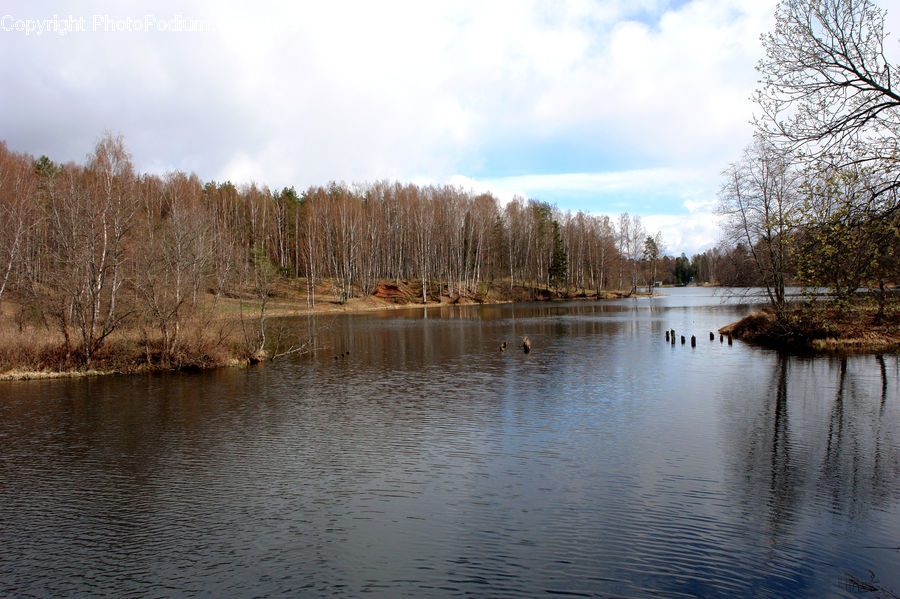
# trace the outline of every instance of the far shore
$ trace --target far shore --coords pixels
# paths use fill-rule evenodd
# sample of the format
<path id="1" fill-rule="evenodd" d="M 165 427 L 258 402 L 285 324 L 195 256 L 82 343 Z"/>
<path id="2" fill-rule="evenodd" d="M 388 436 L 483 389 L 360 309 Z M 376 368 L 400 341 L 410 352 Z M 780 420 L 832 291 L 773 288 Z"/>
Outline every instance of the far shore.
<path id="1" fill-rule="evenodd" d="M 106 351 L 87 367 L 60 363 L 61 336 L 32 324 L 20 329 L 12 317 L 19 308 L 14 301 L 5 300 L 0 310 L 0 343 L 9 358 L 0 362 L 0 381 L 52 379 L 178 371 L 194 371 L 225 367 L 245 367 L 271 358 L 263 350 L 250 350 L 246 339 L 241 339 L 236 331 L 253 327 L 260 317 L 262 301 L 250 294 L 240 296 L 223 296 L 216 302 L 213 314 L 205 313 L 202 323 L 185 323 L 185 329 L 193 328 L 194 341 L 186 332 L 189 344 L 205 347 L 186 347 L 178 363 L 154 363 L 146 337 L 140 338 L 137 330 L 129 328 L 117 332 L 107 345 Z M 342 303 L 336 300 L 327 283 L 316 289 L 314 301 L 295 285 L 284 283 L 265 301 L 265 319 L 362 313 L 420 308 L 431 309 L 460 305 L 494 305 L 527 301 L 607 300 L 650 295 L 644 289 L 636 292 L 571 290 L 567 292 L 516 286 L 510 294 L 508 286 L 495 286 L 481 295 L 450 297 L 448 293 L 430 293 L 428 303 L 422 301 L 421 294 L 407 284 L 380 283 L 372 296 L 352 298 Z M 219 341 L 213 344 L 203 338 L 213 329 L 218 329 Z M 152 339 L 149 346 L 159 345 L 160 339 Z M 54 361 L 63 368 L 46 365 Z"/>
<path id="2" fill-rule="evenodd" d="M 277 300 L 269 303 L 266 309 L 267 317 L 283 317 L 354 313 L 422 308 L 439 308 L 453 306 L 497 305 L 533 301 L 543 302 L 550 301 L 611 300 L 633 297 L 650 297 L 646 290 L 632 293 L 623 291 L 605 291 L 598 294 L 592 291 L 585 293 L 573 291 L 567 294 L 562 293 L 549 296 L 538 296 L 531 298 L 524 293 L 519 297 L 514 298 L 498 297 L 493 295 L 477 298 L 467 297 L 450 299 L 444 295 L 440 300 L 433 299 L 424 304 L 420 297 L 407 301 L 395 301 L 375 295 L 353 298 L 342 304 L 331 297 L 318 297 L 312 305 Z M 252 302 L 249 307 L 258 309 L 258 302 Z M 664 295 L 656 292 L 652 295 Z"/>
<path id="3" fill-rule="evenodd" d="M 14 301 L 5 301 L 0 307 L 0 353 L 0 377 L 0 381 L 86 377 L 107 375 L 202 370 L 225 367 L 244 367 L 274 358 L 260 348 L 254 349 L 248 333 L 258 326 L 263 302 L 252 294 L 221 296 L 213 306 L 197 311 L 197 321 L 183 322 L 183 341 L 176 359 L 162 359 L 159 338 L 148 339 L 146 329 L 124 328 L 111 337 L 104 350 L 90 365 L 78 364 L 61 357 L 62 337 L 51 330 L 31 324 L 19 329 L 13 319 L 17 307 Z M 849 353 L 879 353 L 900 351 L 900 309 L 893 303 L 887 313 L 877 318 L 873 306 L 863 303 L 837 310 L 832 305 L 797 304 L 791 308 L 790 327 L 778 321 L 770 310 L 764 309 L 719 329 L 719 333 L 753 344 L 794 351 Z M 645 288 L 637 292 L 570 290 L 566 292 L 522 287 L 494 286 L 480 295 L 453 297 L 446 293 L 429 292 L 429 302 L 422 302 L 420 286 L 382 282 L 371 296 L 353 298 L 343 303 L 336 300 L 327 283 L 316 289 L 315 302 L 295 284 L 286 283 L 277 287 L 265 302 L 265 319 L 365 313 L 394 310 L 433 309 L 459 305 L 493 305 L 533 301 L 611 300 L 652 295 Z M 666 295 L 663 287 L 653 289 L 653 295 Z"/>

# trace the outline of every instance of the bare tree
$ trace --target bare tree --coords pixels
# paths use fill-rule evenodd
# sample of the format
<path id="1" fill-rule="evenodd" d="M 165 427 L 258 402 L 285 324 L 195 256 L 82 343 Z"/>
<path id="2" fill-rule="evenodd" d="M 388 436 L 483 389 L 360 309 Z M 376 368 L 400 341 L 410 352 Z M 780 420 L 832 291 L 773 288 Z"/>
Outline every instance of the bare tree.
<path id="1" fill-rule="evenodd" d="M 724 231 L 730 242 L 737 246 L 744 244 L 750 251 L 756 268 L 763 280 L 769 300 L 779 318 L 785 317 L 785 282 L 788 265 L 788 253 L 790 236 L 797 224 L 799 204 L 796 186 L 796 176 L 790 167 L 789 160 L 763 139 L 757 138 L 756 143 L 745 150 L 742 160 L 731 165 L 724 173 L 726 180 L 719 193 L 719 212 L 724 218 Z"/>
<path id="2" fill-rule="evenodd" d="M 34 192 L 35 184 L 31 162 L 24 157 L 11 154 L 6 148 L 6 144 L 0 141 L 0 212 L 3 216 L 0 220 L 0 301 L 8 286 L 13 269 L 23 253 L 29 231 L 36 225 Z"/>
<path id="3" fill-rule="evenodd" d="M 642 255 L 646 233 L 639 216 L 631 216 L 627 213 L 622 213 L 619 218 L 619 251 L 630 264 L 631 268 L 631 293 L 637 291 L 639 263 Z M 623 263 L 619 267 L 619 276 L 621 282 Z"/>
<path id="4" fill-rule="evenodd" d="M 175 360 L 185 317 L 194 313 L 198 302 L 199 288 L 206 277 L 212 254 L 211 228 L 205 213 L 199 209 L 196 195 L 199 191 L 189 179 L 179 174 L 172 174 L 158 192 L 158 213 L 163 216 L 160 220 L 150 213 L 135 242 L 133 279 L 135 292 L 147 316 L 156 326 L 163 338 L 163 354 L 166 360 Z"/>
<path id="5" fill-rule="evenodd" d="M 134 179 L 130 159 L 121 138 L 107 134 L 98 142 L 85 170 L 71 165 L 64 168 L 58 184 L 50 187 L 47 204 L 52 267 L 48 274 L 54 305 L 53 312 L 66 341 L 67 354 L 77 350 L 83 362 L 87 366 L 108 337 L 130 313 L 119 305 L 120 292 L 125 281 L 125 236 L 130 226 L 134 210 L 134 199 L 131 192 Z M 72 341 L 72 331 L 80 338 L 77 347 Z"/>
<path id="6" fill-rule="evenodd" d="M 759 131 L 773 143 L 805 160 L 822 161 L 841 167 L 853 164 L 867 164 L 877 175 L 872 192 L 886 199 L 881 211 L 894 211 L 899 205 L 883 192 L 899 187 L 900 179 L 897 158 L 900 153 L 900 94 L 895 86 L 898 66 L 889 64 L 884 53 L 884 12 L 870 0 L 783 0 L 776 9 L 776 28 L 762 39 L 766 54 L 757 67 L 763 78 L 755 99 L 761 111 L 756 120 Z"/>

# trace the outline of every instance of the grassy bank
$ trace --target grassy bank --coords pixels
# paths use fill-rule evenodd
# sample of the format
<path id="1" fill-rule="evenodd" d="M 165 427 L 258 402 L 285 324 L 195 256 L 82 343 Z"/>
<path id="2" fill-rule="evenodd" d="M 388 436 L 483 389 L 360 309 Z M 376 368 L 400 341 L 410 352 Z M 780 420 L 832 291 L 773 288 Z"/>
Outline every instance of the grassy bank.
<path id="1" fill-rule="evenodd" d="M 87 362 L 78 348 L 67 350 L 63 335 L 55 330 L 32 324 L 26 324 L 21 328 L 6 322 L 0 323 L 0 380 L 50 378 L 65 376 L 89 376 L 113 373 L 131 373 L 173 370 L 196 370 L 249 363 L 253 357 L 230 319 L 219 319 L 214 323 L 186 323 L 181 332 L 182 338 L 173 351 L 167 352 L 162 338 L 145 329 L 124 327 L 110 335 L 100 350 Z"/>
<path id="2" fill-rule="evenodd" d="M 202 369 L 251 364 L 267 357 L 260 349 L 261 316 L 267 318 L 364 312 L 425 306 L 508 303 L 514 301 L 548 301 L 572 299 L 612 299 L 629 296 L 622 292 L 567 292 L 502 284 L 483 287 L 478 294 L 451 295 L 445 288 L 429 290 L 427 303 L 423 303 L 421 282 L 381 282 L 370 296 L 353 298 L 343 303 L 336 300 L 331 281 L 323 281 L 311 295 L 296 281 L 283 280 L 272 286 L 265 300 L 247 290 L 239 290 L 222 297 L 203 296 L 178 324 L 177 343 L 167 346 L 158 328 L 145 318 L 135 317 L 126 321 L 105 340 L 101 349 L 87 361 L 74 342 L 70 342 L 68 349 L 62 332 L 35 317 L 18 297 L 6 295 L 0 309 L 0 380 L 10 380 L 86 376 L 114 373 L 132 373 Z"/>
<path id="3" fill-rule="evenodd" d="M 900 301 L 894 299 L 881 310 L 871 298 L 863 295 L 839 302 L 831 301 L 798 303 L 789 307 L 784 318 L 778 320 L 772 310 L 766 309 L 749 315 L 739 321 L 721 328 L 719 332 L 747 342 L 766 347 L 781 349 L 845 353 L 876 353 L 900 351 Z"/>

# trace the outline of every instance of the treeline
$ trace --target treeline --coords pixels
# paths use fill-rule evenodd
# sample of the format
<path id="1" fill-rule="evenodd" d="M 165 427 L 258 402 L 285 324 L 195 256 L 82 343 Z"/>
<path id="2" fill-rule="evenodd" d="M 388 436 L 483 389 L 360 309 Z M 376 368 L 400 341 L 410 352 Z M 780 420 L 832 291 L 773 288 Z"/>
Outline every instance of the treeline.
<path id="1" fill-rule="evenodd" d="M 731 244 L 724 242 L 714 247 L 688 257 L 683 253 L 679 256 L 664 255 L 659 260 L 657 281 L 664 285 L 712 285 L 732 287 L 751 287 L 764 285 L 764 281 L 753 261 L 752 253 L 744 243 Z"/>
<path id="2" fill-rule="evenodd" d="M 299 193 L 292 188 L 274 192 L 264 187 L 200 181 L 196 176 L 178 172 L 163 176 L 136 173 L 121 137 L 105 135 L 83 165 L 65 164 L 10 151 L 0 142 L 0 302 L 14 293 L 18 323 L 37 322 L 62 334 L 66 356 L 89 364 L 112 332 L 126 325 L 160 337 L 163 356 L 174 356 L 184 341 L 184 324 L 207 312 L 224 296 L 248 296 L 264 303 L 278 283 L 289 281 L 305 290 L 307 304 L 314 307 L 317 289 L 329 288 L 338 302 L 372 294 L 380 282 L 414 282 L 423 302 L 483 297 L 488 289 L 565 290 L 635 289 L 652 281 L 659 248 L 647 235 L 638 217 L 622 214 L 615 222 L 608 217 L 561 211 L 546 203 L 518 198 L 502 206 L 495 197 L 450 187 L 381 182 L 363 185 L 332 184 L 311 187 Z"/>

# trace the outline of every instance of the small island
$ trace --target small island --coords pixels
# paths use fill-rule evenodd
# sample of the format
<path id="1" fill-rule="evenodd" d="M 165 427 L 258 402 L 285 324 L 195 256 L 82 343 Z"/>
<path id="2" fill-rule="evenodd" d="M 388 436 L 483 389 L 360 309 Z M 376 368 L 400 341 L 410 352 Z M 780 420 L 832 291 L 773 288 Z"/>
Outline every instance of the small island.
<path id="1" fill-rule="evenodd" d="M 821 351 L 843 353 L 877 353 L 894 352 L 900 350 L 900 311 L 895 300 L 886 312 L 880 314 L 869 298 L 863 296 L 854 299 L 853 303 L 804 303 L 788 307 L 781 321 L 775 310 L 769 309 L 754 312 L 739 321 L 720 328 L 719 333 L 747 342 L 776 349 L 785 349 L 799 351 Z"/>

